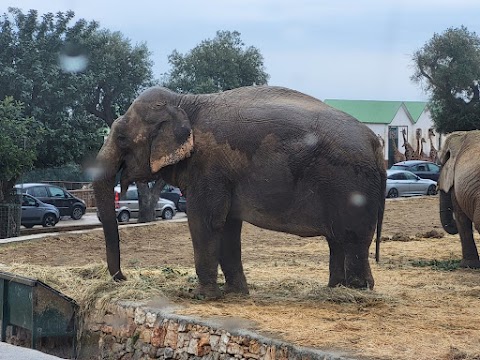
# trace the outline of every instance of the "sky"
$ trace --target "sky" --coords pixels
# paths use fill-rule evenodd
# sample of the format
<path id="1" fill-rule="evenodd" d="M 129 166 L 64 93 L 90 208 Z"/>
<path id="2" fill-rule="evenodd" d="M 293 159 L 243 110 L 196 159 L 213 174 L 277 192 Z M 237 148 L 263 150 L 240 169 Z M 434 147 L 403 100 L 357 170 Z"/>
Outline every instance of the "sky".
<path id="1" fill-rule="evenodd" d="M 5 13 L 9 7 L 17 7 L 26 12 L 30 9 L 36 9 L 40 13 L 74 10 L 77 18 L 99 21 L 100 27 L 120 32 L 134 44 L 146 43 L 151 52 L 156 78 L 169 71 L 168 56 L 175 49 L 184 55 L 204 40 L 214 38 L 218 30 L 239 31 L 245 45 L 257 47 L 264 58 L 265 71 L 270 75 L 269 85 L 283 86 L 303 92 L 323 100 L 328 99 L 417 101 L 426 101 L 428 96 L 419 84 L 413 83 L 410 79 L 414 71 L 412 55 L 429 41 L 435 33 L 440 34 L 449 28 L 464 26 L 470 31 L 480 35 L 480 0 L 361 0 L 334 0 L 182 0 L 178 1 L 148 0 L 123 1 L 101 0 L 0 0 L 0 13 Z"/>

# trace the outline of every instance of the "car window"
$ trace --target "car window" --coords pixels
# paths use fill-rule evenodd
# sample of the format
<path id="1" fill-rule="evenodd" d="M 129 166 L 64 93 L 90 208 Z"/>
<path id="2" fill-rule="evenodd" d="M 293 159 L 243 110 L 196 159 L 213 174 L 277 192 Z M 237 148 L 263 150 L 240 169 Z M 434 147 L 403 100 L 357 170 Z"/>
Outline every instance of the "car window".
<path id="1" fill-rule="evenodd" d="M 392 180 L 405 180 L 405 175 L 402 173 L 397 173 L 390 175 L 388 178 Z"/>
<path id="2" fill-rule="evenodd" d="M 405 173 L 404 175 L 407 180 L 416 180 L 417 178 L 418 177 L 411 173 Z"/>
<path id="3" fill-rule="evenodd" d="M 33 187 L 27 190 L 27 193 L 35 197 L 47 197 L 49 196 L 47 190 L 45 186 L 35 186 L 37 187 Z"/>
<path id="4" fill-rule="evenodd" d="M 435 164 L 427 164 L 428 167 L 430 171 L 434 172 L 438 172 L 440 171 L 440 167 Z"/>
<path id="5" fill-rule="evenodd" d="M 417 171 L 427 171 L 427 169 L 426 165 L 422 164 L 420 166 L 419 164 L 416 168 Z"/>
<path id="6" fill-rule="evenodd" d="M 405 170 L 405 167 L 400 165 L 394 165 L 389 169 L 394 170 Z"/>
<path id="7" fill-rule="evenodd" d="M 135 189 L 130 189 L 129 191 L 128 189 L 125 195 L 122 199 L 125 200 L 138 200 L 138 191 Z"/>
<path id="8" fill-rule="evenodd" d="M 36 206 L 36 200 L 28 196 L 23 195 L 22 200 L 22 206 Z"/>
<path id="9" fill-rule="evenodd" d="M 52 197 L 65 197 L 65 193 L 64 190 L 56 187 L 49 187 L 49 190 Z"/>

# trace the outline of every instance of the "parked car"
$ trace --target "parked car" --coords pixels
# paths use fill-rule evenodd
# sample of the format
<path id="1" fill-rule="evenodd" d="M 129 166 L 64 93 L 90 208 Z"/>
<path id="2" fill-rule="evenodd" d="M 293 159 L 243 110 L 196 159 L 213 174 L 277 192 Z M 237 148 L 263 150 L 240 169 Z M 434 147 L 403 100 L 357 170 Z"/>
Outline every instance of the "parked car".
<path id="1" fill-rule="evenodd" d="M 50 204 L 45 203 L 27 194 L 21 194 L 22 198 L 21 209 L 21 224 L 27 228 L 31 228 L 35 225 L 41 225 L 44 227 L 51 227 L 55 226 L 58 222 L 60 218 L 60 213 L 58 209 L 54 206 Z"/>
<path id="2" fill-rule="evenodd" d="M 80 220 L 86 211 L 86 205 L 83 200 L 74 196 L 66 190 L 57 186 L 48 184 L 38 183 L 25 183 L 15 185 L 17 191 L 30 195 L 45 203 L 53 205 L 60 210 L 60 216 L 69 216 L 75 220 Z"/>
<path id="3" fill-rule="evenodd" d="M 396 163 L 389 169 L 394 170 L 404 170 L 409 171 L 420 177 L 424 179 L 432 179 L 430 180 L 438 181 L 439 176 L 440 172 L 440 166 L 432 162 L 420 160 L 410 160 Z"/>
<path id="4" fill-rule="evenodd" d="M 136 185 L 130 185 L 125 194 L 121 197 L 120 195 L 121 189 L 119 185 L 114 188 L 115 194 L 115 209 L 118 221 L 121 222 L 128 222 L 132 218 L 138 218 L 139 209 L 138 192 Z M 176 213 L 176 208 L 174 203 L 167 199 L 159 198 L 156 208 L 155 207 L 156 216 L 168 220 L 173 218 Z"/>
<path id="5" fill-rule="evenodd" d="M 437 184 L 435 181 L 428 179 L 423 179 L 416 175 L 408 171 L 400 170 L 393 170 L 387 170 L 386 193 L 386 198 L 396 198 L 400 196 L 427 195 L 435 195 L 437 192 Z"/>
<path id="6" fill-rule="evenodd" d="M 166 184 L 162 190 L 160 196 L 162 198 L 170 200 L 174 202 L 176 207 L 177 211 L 184 212 L 186 212 L 186 199 L 179 188 L 168 184 Z"/>

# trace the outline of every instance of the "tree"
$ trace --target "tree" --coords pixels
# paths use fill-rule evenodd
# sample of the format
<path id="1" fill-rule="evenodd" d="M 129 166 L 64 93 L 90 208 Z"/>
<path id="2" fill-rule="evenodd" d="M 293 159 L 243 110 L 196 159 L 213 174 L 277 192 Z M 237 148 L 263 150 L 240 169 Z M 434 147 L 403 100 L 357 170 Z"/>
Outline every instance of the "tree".
<path id="1" fill-rule="evenodd" d="M 36 156 L 36 144 L 41 141 L 43 135 L 42 130 L 42 125 L 31 118 L 24 116 L 24 107 L 20 102 L 14 101 L 12 97 L 6 97 L 0 104 L 0 136 L 0 203 L 8 202 L 14 185 L 23 172 L 31 169 Z"/>
<path id="2" fill-rule="evenodd" d="M 430 96 L 430 108 L 437 132 L 446 133 L 459 130 L 467 130 L 480 129 L 480 39 L 474 32 L 470 32 L 463 26 L 459 28 L 449 28 L 442 34 L 434 34 L 433 38 L 429 41 L 419 50 L 414 53 L 413 58 L 415 70 L 412 80 L 423 85 L 426 91 Z"/>
<path id="3" fill-rule="evenodd" d="M 262 85 L 267 84 L 269 76 L 264 70 L 263 57 L 258 49 L 252 46 L 246 48 L 240 37 L 240 33 L 236 31 L 218 31 L 214 40 L 207 39 L 203 41 L 184 56 L 175 50 L 169 55 L 168 60 L 173 69 L 167 74 L 163 85 L 177 92 L 188 93 L 209 93 L 222 91 L 250 85 Z"/>
<path id="4" fill-rule="evenodd" d="M 57 166 L 72 162 L 80 164 L 88 154 L 96 153 L 102 144 L 102 138 L 97 134 L 100 128 L 111 124 L 116 117 L 125 111 L 141 89 L 152 84 L 152 64 L 149 58 L 150 53 L 144 44 L 133 47 L 120 33 L 99 29 L 98 22 L 81 19 L 72 24 L 74 16 L 73 11 L 43 14 L 40 19 L 36 10 L 31 10 L 26 14 L 15 8 L 10 8 L 0 19 L 0 100 L 8 95 L 25 104 L 24 114 L 42 123 L 45 129 L 44 139 L 50 146 L 41 147 L 35 163 L 36 167 L 46 167 Z"/>

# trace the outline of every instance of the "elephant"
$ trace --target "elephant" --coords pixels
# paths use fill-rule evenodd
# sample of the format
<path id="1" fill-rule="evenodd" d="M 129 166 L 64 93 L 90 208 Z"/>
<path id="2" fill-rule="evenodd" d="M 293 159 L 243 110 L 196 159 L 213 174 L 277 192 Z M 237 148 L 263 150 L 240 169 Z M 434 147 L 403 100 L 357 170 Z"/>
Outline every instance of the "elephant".
<path id="1" fill-rule="evenodd" d="M 443 229 L 450 234 L 459 234 L 461 242 L 462 254 L 461 267 L 480 268 L 480 262 L 478 252 L 473 235 L 472 222 L 479 233 L 480 231 L 480 161 L 478 157 L 480 150 L 480 130 L 452 132 L 446 139 L 444 145 L 437 155 L 441 169 L 438 182 L 440 197 L 440 217 Z"/>
<path id="2" fill-rule="evenodd" d="M 148 88 L 137 97 L 124 114 L 114 121 L 109 135 L 97 156 L 100 173 L 93 184 L 98 209 L 104 229 L 108 269 L 114 280 L 126 279 L 120 268 L 119 234 L 114 209 L 113 189 L 118 171 L 122 190 L 133 182 L 162 179 L 188 193 L 188 224 L 193 244 L 195 267 L 199 282 L 193 294 L 207 298 L 216 298 L 228 293 L 249 294 L 241 257 L 241 231 L 243 221 L 265 229 L 294 234 L 302 237 L 325 236 L 329 246 L 329 286 L 343 285 L 356 288 L 373 288 L 374 282 L 369 262 L 369 248 L 376 230 L 378 248 L 385 203 L 386 172 L 380 141 L 368 127 L 349 115 L 333 108 L 310 96 L 294 90 L 273 86 L 249 86 L 212 94 L 179 94 L 162 87 Z M 219 265 L 225 277 L 223 292 L 217 283 Z"/>

